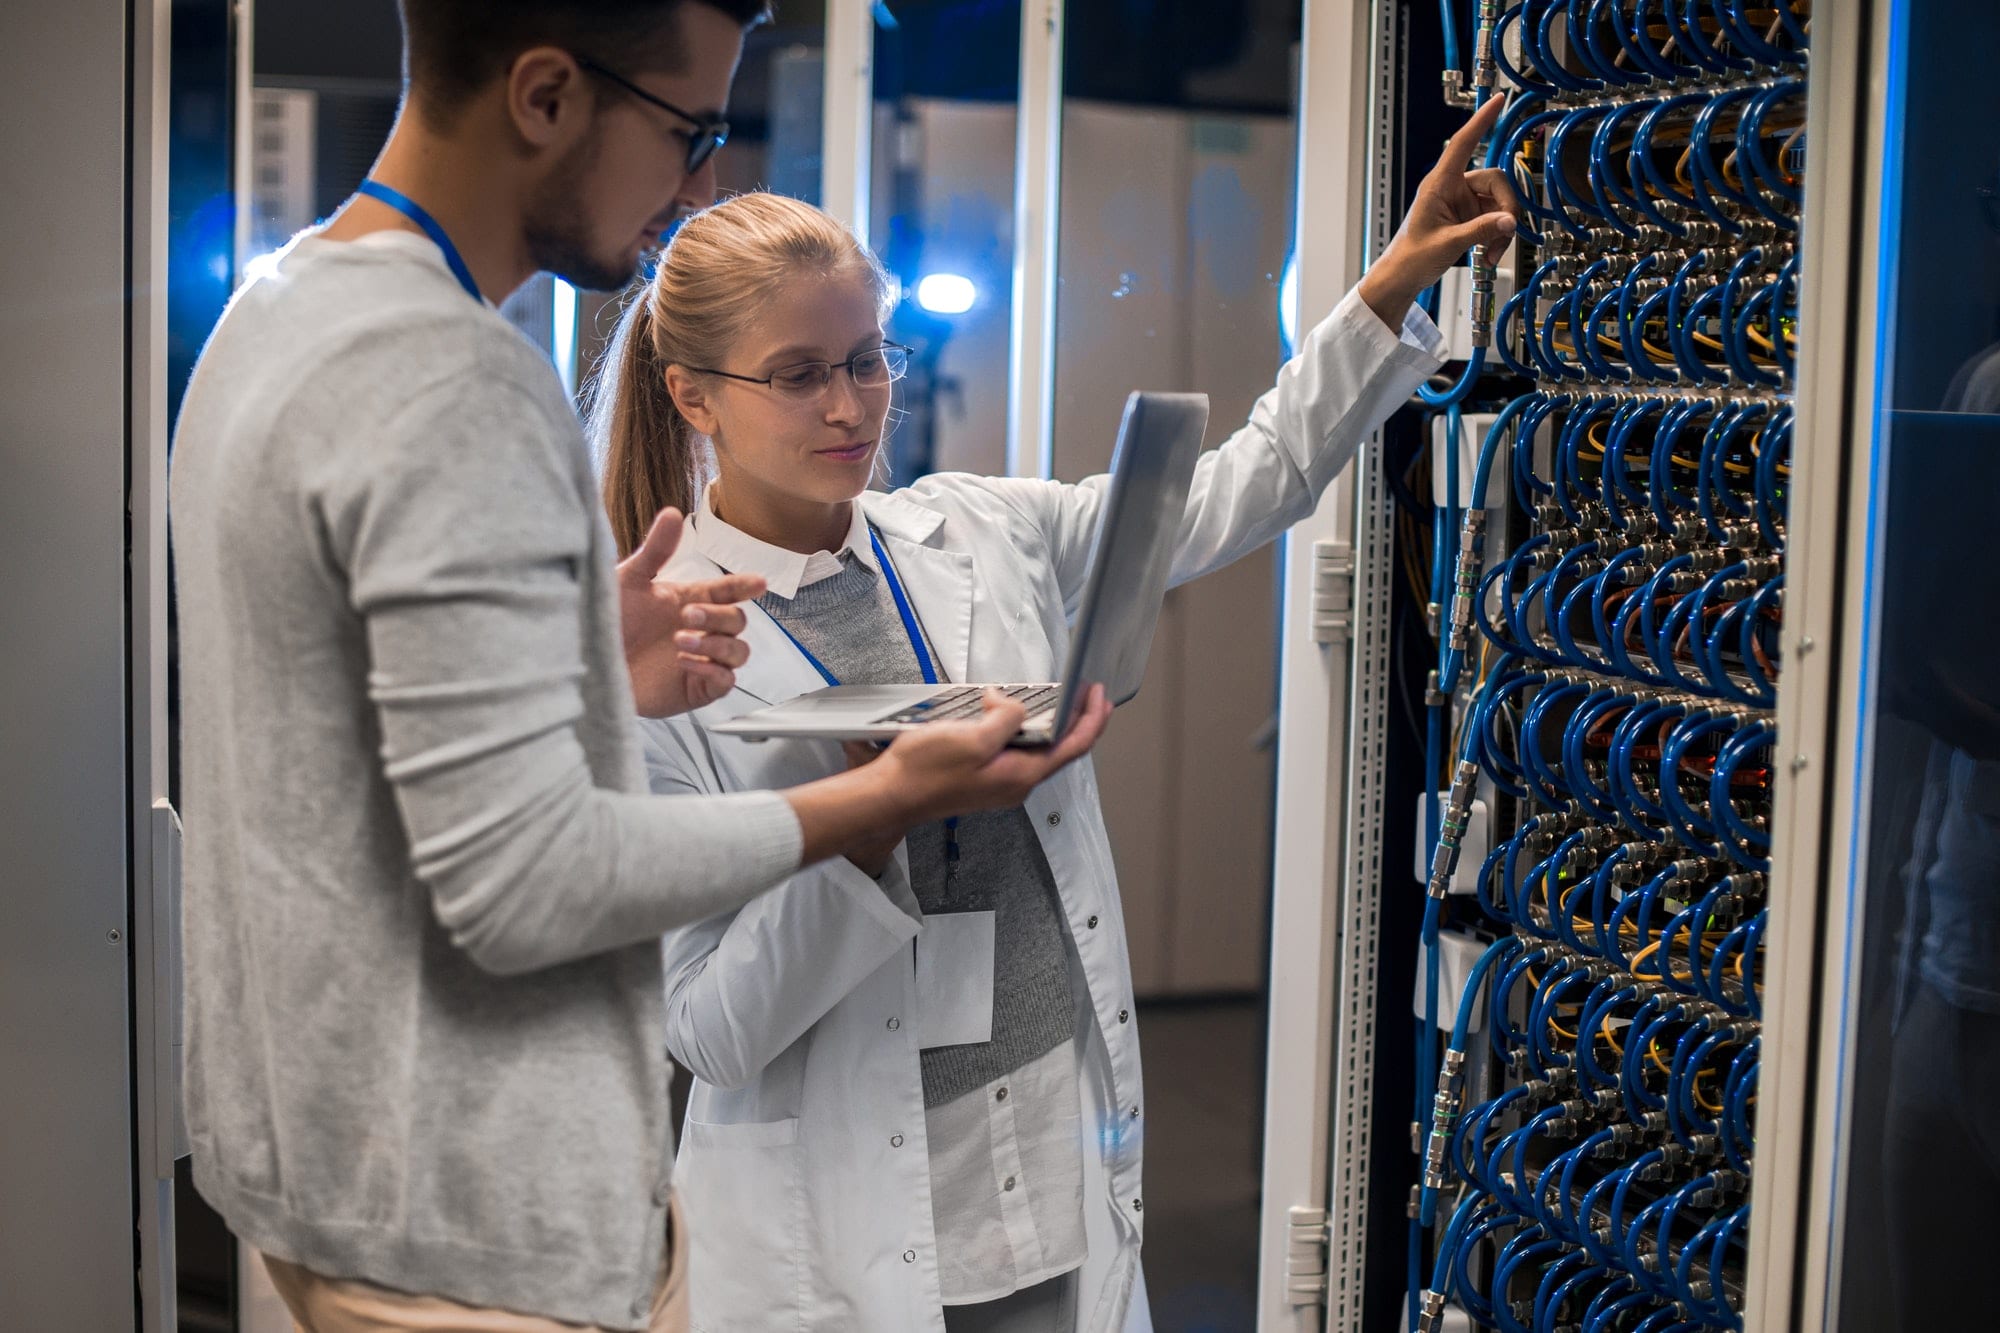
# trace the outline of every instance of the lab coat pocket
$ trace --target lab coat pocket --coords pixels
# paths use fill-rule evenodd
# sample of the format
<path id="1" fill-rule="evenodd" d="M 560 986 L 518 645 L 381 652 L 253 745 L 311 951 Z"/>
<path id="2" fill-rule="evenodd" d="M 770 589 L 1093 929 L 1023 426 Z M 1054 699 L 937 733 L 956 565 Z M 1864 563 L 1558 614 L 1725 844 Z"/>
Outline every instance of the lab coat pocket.
<path id="1" fill-rule="evenodd" d="M 692 1328 L 698 1333 L 799 1329 L 803 1315 L 806 1230 L 806 1199 L 798 1120 L 719 1124 L 688 1119 L 675 1181 L 684 1198 L 691 1246 L 689 1277 Z"/>
<path id="2" fill-rule="evenodd" d="M 992 1032 L 995 937 L 995 914 L 993 910 L 927 915 L 915 943 L 917 1011 L 916 1028 L 919 1049 L 989 1042 Z"/>

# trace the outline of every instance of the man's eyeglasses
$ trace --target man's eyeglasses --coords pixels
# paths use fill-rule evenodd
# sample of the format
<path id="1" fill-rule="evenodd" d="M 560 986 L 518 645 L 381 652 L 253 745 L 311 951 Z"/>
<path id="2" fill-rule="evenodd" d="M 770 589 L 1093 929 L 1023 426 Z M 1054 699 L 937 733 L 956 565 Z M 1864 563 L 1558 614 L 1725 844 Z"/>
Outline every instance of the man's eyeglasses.
<path id="1" fill-rule="evenodd" d="M 712 374 L 743 382 L 765 385 L 787 398 L 803 402 L 817 399 L 829 387 L 835 370 L 846 370 L 858 388 L 881 388 L 903 378 L 907 372 L 910 348 L 897 344 L 886 345 L 858 353 L 841 363 L 805 362 L 781 368 L 764 377 L 752 377 L 714 369 L 686 367 L 699 373 Z"/>
<path id="2" fill-rule="evenodd" d="M 729 138 L 730 126 L 726 119 L 693 114 L 679 108 L 587 57 L 576 56 L 579 67 L 612 83 L 638 99 L 668 112 L 692 126 L 692 130 L 677 130 L 688 142 L 686 172 L 692 176 Z"/>

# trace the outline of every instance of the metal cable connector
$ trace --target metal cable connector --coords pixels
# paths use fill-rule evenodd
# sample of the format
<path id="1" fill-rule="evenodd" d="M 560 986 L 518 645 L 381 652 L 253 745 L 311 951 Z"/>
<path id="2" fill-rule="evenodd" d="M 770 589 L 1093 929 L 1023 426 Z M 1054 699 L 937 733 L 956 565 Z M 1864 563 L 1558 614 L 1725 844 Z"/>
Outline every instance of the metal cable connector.
<path id="1" fill-rule="evenodd" d="M 1475 496 L 1464 517 L 1458 559 L 1455 571 L 1449 646 L 1460 653 L 1471 647 L 1476 597 L 1482 574 L 1484 534 L 1487 519 L 1483 496 Z"/>
<path id="2" fill-rule="evenodd" d="M 1429 896 L 1441 901 L 1446 897 L 1456 869 L 1463 840 L 1470 823 L 1478 769 L 1477 763 L 1461 760 L 1457 767 L 1445 810 L 1441 816 L 1439 841 L 1434 853 L 1427 890 Z"/>
<path id="3" fill-rule="evenodd" d="M 1478 104 L 1496 88 L 1498 78 L 1495 48 L 1497 31 L 1501 10 L 1500 0 L 1480 0 L 1472 74 L 1474 105 Z"/>
<path id="4" fill-rule="evenodd" d="M 1474 247 L 1471 253 L 1469 325 L 1471 346 L 1476 350 L 1491 347 L 1494 317 L 1497 268 L 1490 260 L 1487 246 L 1482 244 Z"/>
<path id="5" fill-rule="evenodd" d="M 1455 1085 L 1464 1062 L 1464 1052 L 1453 1049 L 1447 1049 L 1434 1097 L 1432 1121 L 1429 1135 L 1423 1146 L 1425 1166 L 1422 1178 L 1423 1187 L 1432 1190 L 1442 1189 L 1447 1181 L 1446 1157 L 1459 1112 L 1459 1092 Z"/>

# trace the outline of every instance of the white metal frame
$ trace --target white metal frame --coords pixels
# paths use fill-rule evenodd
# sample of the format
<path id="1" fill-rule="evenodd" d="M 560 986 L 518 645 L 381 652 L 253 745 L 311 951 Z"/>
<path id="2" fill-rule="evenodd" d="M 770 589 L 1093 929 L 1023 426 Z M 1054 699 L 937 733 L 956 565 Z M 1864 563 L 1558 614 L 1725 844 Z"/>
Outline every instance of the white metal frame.
<path id="1" fill-rule="evenodd" d="M 1373 881 L 1354 874 L 1355 863 L 1380 854 L 1361 830 L 1368 824 L 1365 744 L 1378 743 L 1355 704 L 1355 684 L 1368 691 L 1368 666 L 1343 632 L 1314 634 L 1315 593 L 1341 593 L 1316 579 L 1323 557 L 1335 579 L 1356 550 L 1372 566 L 1379 534 L 1357 520 L 1381 485 L 1364 462 L 1338 479 L 1313 515 L 1286 538 L 1267 1079 L 1257 1327 L 1267 1333 L 1359 1327 L 1359 1270 L 1366 1192 L 1368 1090 L 1372 1085 Z M 1298 320 L 1331 309 L 1360 276 L 1368 247 L 1374 162 L 1369 134 L 1380 102 L 1374 74 L 1388 7 L 1373 0 L 1306 0 L 1301 54 L 1297 216 Z M 1330 1257 L 1316 1275 L 1309 1240 L 1315 1222 L 1323 1223 Z M 1357 612 L 1367 617 L 1374 569 L 1363 568 Z"/>
<path id="2" fill-rule="evenodd" d="M 874 0 L 827 0 L 826 29 L 823 71 L 821 207 L 850 228 L 864 246 L 869 244 L 872 196 Z"/>
<path id="3" fill-rule="evenodd" d="M 1053 474 L 1053 420 L 1055 385 L 1055 324 L 1057 297 L 1063 89 L 1064 0 L 1026 0 L 1022 6 L 1021 59 L 1014 204 L 1014 243 L 1007 449 L 1007 468 L 1011 476 L 1048 477 Z"/>
<path id="4" fill-rule="evenodd" d="M 1870 20 L 1870 2 L 1829 6 L 1815 31 L 1807 128 L 1809 196 L 1802 247 L 1802 312 L 1794 471 L 1787 535 L 1784 673 L 1776 712 L 1781 754 L 1775 794 L 1762 1060 L 1757 1112 L 1758 1162 L 1751 1192 L 1747 1333 L 1828 1329 L 1836 1199 L 1827 1196 L 1845 1101 L 1826 1081 L 1842 1064 L 1847 1033 L 1820 1016 L 1839 1013 L 1848 925 L 1843 904 L 1856 838 L 1854 793 L 1865 772 L 1864 738 L 1858 735 L 1862 604 L 1868 572 L 1852 535 L 1868 531 L 1867 461 L 1872 439 L 1880 176 L 1871 166 L 1883 122 L 1880 26 Z"/>
<path id="5" fill-rule="evenodd" d="M 255 197 L 254 150 L 254 38 L 255 0 L 231 0 L 235 42 L 234 61 L 235 98 L 234 102 L 232 195 L 237 202 L 233 227 L 232 272 L 235 282 L 241 282 L 242 268 L 252 256 L 251 245 L 255 218 L 248 202 Z"/>
<path id="6" fill-rule="evenodd" d="M 129 480 L 128 683 L 130 857 L 136 1196 L 139 1207 L 139 1327 L 146 1333 L 171 1333 L 177 1324 L 173 1167 L 180 1152 L 178 823 L 168 802 L 167 591 L 167 311 L 171 0 L 142 0 L 131 7 L 128 223 L 128 476 Z M 248 114 L 241 115 L 238 139 L 247 145 Z M 239 211 L 238 231 L 246 225 L 248 209 Z"/>
<path id="7" fill-rule="evenodd" d="M 1330 1333 L 1362 1333 L 1373 1140 L 1378 964 L 1382 949 L 1380 914 L 1391 661 L 1394 513 L 1382 465 L 1380 436 L 1365 443 L 1352 471 L 1356 494 L 1353 599 L 1355 609 L 1348 694 L 1350 738 L 1343 803 L 1328 810 L 1345 821 L 1347 854 L 1339 894 L 1336 1030 L 1330 1124 L 1327 1292 L 1325 1329 Z M 1366 239 L 1368 261 L 1387 247 L 1395 204 L 1392 194 L 1398 35 L 1397 8 L 1377 0 L 1371 34 L 1372 56 L 1368 69 Z"/>

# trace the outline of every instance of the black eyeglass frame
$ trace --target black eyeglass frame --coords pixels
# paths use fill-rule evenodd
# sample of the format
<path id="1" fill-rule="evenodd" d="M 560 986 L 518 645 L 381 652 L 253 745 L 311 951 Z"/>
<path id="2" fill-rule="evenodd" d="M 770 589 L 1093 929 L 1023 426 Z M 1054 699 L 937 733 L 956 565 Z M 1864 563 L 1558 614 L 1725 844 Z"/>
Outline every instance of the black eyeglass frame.
<path id="1" fill-rule="evenodd" d="M 725 118 L 690 113 L 649 92 L 632 81 L 586 56 L 574 55 L 579 67 L 608 81 L 640 100 L 668 112 L 693 127 L 692 131 L 676 131 L 688 140 L 686 171 L 691 176 L 720 148 L 727 142 L 731 127 Z"/>
<path id="2" fill-rule="evenodd" d="M 688 366 L 684 368 L 695 373 L 710 374 L 733 380 L 772 387 L 776 376 L 810 366 L 824 366 L 827 371 L 827 379 L 816 392 L 823 392 L 832 384 L 832 372 L 838 369 L 845 369 L 857 387 L 884 387 L 861 385 L 853 364 L 864 357 L 893 351 L 902 353 L 904 358 L 903 374 L 907 373 L 907 360 L 915 351 L 908 345 L 890 342 L 854 354 L 842 362 L 810 361 L 795 363 L 777 368 L 769 375 L 762 377 L 753 377 L 711 368 Z M 885 384 L 893 383 L 902 378 L 902 374 L 891 374 Z"/>

